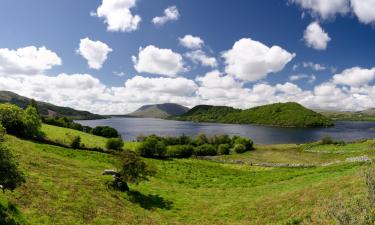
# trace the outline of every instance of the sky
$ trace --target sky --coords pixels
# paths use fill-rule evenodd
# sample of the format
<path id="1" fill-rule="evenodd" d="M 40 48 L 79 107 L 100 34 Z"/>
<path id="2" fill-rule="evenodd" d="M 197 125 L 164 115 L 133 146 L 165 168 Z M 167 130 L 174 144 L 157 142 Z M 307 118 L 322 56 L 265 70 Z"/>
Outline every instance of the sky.
<path id="1" fill-rule="evenodd" d="M 269 103 L 294 101 L 312 109 L 343 110 L 356 111 L 375 107 L 375 0 L 238 0 L 234 1 L 200 0 L 67 0 L 61 1 L 39 0 L 1 0 L 0 8 L 0 90 L 7 90 L 38 100 L 102 114 L 123 114 L 133 111 L 142 105 L 172 102 L 191 107 L 201 104 L 224 105 L 239 108 L 248 108 Z"/>

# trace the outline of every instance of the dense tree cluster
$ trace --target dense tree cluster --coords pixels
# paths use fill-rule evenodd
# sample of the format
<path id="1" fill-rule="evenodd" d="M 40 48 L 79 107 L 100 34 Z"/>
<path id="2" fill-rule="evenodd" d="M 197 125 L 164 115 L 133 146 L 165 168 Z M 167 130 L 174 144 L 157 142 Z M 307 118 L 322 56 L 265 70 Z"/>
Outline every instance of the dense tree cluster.
<path id="1" fill-rule="evenodd" d="M 216 135 L 208 137 L 203 134 L 199 134 L 193 139 L 185 135 L 177 137 L 160 137 L 155 135 L 151 135 L 147 137 L 142 136 L 137 139 L 141 142 L 138 148 L 139 154 L 144 157 L 158 158 L 169 157 L 183 158 L 193 156 L 191 155 L 200 156 L 213 156 L 219 154 L 224 154 L 222 155 L 230 154 L 231 151 L 238 153 L 242 153 L 253 149 L 253 143 L 251 139 L 236 136 L 232 137 L 225 135 Z"/>

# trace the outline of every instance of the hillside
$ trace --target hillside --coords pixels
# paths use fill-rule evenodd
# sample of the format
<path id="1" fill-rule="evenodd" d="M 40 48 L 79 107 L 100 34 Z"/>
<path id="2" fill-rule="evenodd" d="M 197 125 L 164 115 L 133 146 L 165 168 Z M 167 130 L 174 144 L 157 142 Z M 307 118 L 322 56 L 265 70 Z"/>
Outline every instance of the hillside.
<path id="1" fill-rule="evenodd" d="M 240 112 L 241 110 L 230 107 L 224 106 L 199 105 L 194 107 L 188 111 L 186 113 L 176 117 L 172 117 L 172 119 L 174 119 L 184 121 L 205 122 L 220 122 L 221 119 L 226 115 L 231 113 Z"/>
<path id="2" fill-rule="evenodd" d="M 166 118 L 172 116 L 177 116 L 185 113 L 190 109 L 188 108 L 178 104 L 172 103 L 165 103 L 163 104 L 145 105 L 141 107 L 134 112 L 127 115 L 127 116 L 136 117 L 158 118 Z"/>
<path id="3" fill-rule="evenodd" d="M 252 124 L 285 127 L 327 127 L 333 125 L 332 121 L 328 118 L 320 114 L 308 109 L 297 103 L 290 102 L 288 103 L 278 103 L 256 107 L 245 110 L 235 109 L 230 107 L 216 106 L 199 106 L 195 107 L 179 117 L 174 117 L 174 119 L 202 122 L 216 122 L 221 123 L 244 124 Z"/>
<path id="4" fill-rule="evenodd" d="M 354 195 L 358 201 L 365 201 L 367 196 L 362 173 L 369 165 L 362 163 L 349 163 L 344 161 L 346 157 L 360 156 L 365 154 L 374 157 L 369 147 L 373 142 L 348 145 L 348 154 L 323 154 L 326 148 L 332 148 L 332 145 L 320 145 L 312 148 L 319 153 L 303 151 L 296 145 L 258 146 L 256 150 L 243 154 L 217 157 L 224 162 L 193 159 L 179 159 L 169 160 L 143 159 L 156 168 L 158 172 L 150 181 L 130 186 L 131 192 L 125 193 L 109 188 L 107 184 L 113 177 L 101 175 L 103 170 L 116 168 L 117 160 L 114 156 L 102 153 L 63 148 L 20 139 L 13 136 L 7 136 L 5 143 L 16 157 L 20 168 L 25 173 L 26 183 L 12 192 L 0 193 L 0 210 L 6 208 L 30 224 L 111 224 L 115 225 L 132 224 L 222 224 L 224 220 L 226 224 L 335 224 L 335 220 L 329 216 L 327 212 L 333 204 L 343 200 L 350 201 Z M 313 168 L 285 168 L 254 166 L 252 162 L 275 163 L 322 163 L 333 162 L 341 159 L 341 163 Z M 49 137 L 51 132 L 58 133 L 60 128 L 51 126 L 45 131 Z M 224 163 L 231 158 L 243 160 L 245 164 Z"/>
<path id="5" fill-rule="evenodd" d="M 317 112 L 318 112 L 332 119 L 332 120 L 345 121 L 375 121 L 375 109 L 366 109 L 368 110 L 358 111 L 333 111 L 317 110 Z"/>
<path id="6" fill-rule="evenodd" d="M 45 115 L 61 116 L 68 117 L 74 119 L 101 119 L 105 117 L 103 116 L 91 113 L 87 111 L 83 111 L 77 110 L 67 107 L 63 107 L 54 105 L 49 103 L 36 101 L 39 109 L 40 114 Z M 31 102 L 31 99 L 8 91 L 0 91 L 0 103 L 11 103 L 16 105 L 22 108 L 26 108 Z"/>

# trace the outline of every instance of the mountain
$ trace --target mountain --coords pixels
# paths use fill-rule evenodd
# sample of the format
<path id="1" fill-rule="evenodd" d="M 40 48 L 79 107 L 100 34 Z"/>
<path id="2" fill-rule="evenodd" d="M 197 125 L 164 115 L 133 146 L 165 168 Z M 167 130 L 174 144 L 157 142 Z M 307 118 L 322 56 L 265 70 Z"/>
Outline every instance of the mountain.
<path id="1" fill-rule="evenodd" d="M 141 107 L 134 112 L 127 115 L 127 116 L 136 117 L 160 118 L 166 118 L 172 116 L 176 116 L 181 115 L 185 113 L 190 109 L 186 107 L 178 104 L 172 103 L 165 103 L 163 104 L 145 105 Z"/>
<path id="2" fill-rule="evenodd" d="M 333 125 L 333 122 L 328 118 L 318 113 L 308 109 L 297 103 L 291 102 L 286 103 L 278 103 L 255 107 L 246 110 L 236 109 L 230 107 L 218 106 L 197 106 L 180 116 L 174 117 L 172 119 L 180 120 L 184 120 L 200 122 L 212 122 L 238 124 L 250 124 L 265 125 L 283 127 L 328 127 Z"/>
<path id="3" fill-rule="evenodd" d="M 366 109 L 368 110 L 358 111 L 328 111 L 320 110 L 319 113 L 320 113 L 332 119 L 332 120 L 351 121 L 375 121 L 375 109 Z"/>
<path id="4" fill-rule="evenodd" d="M 63 107 L 54 105 L 49 103 L 36 101 L 39 109 L 39 113 L 42 115 L 55 116 L 61 116 L 68 117 L 72 119 L 101 119 L 106 117 L 99 115 L 91 113 L 87 111 L 83 111 L 77 110 L 67 107 Z M 0 103 L 11 103 L 16 105 L 22 108 L 26 108 L 30 104 L 32 99 L 7 91 L 0 91 Z"/>

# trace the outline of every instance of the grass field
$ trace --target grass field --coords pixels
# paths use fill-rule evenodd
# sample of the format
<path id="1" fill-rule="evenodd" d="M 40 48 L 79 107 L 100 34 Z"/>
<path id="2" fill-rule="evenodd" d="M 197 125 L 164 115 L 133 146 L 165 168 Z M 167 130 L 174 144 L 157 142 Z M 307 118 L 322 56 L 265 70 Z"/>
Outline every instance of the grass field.
<path id="1" fill-rule="evenodd" d="M 156 168 L 159 173 L 148 182 L 130 186 L 132 191 L 128 194 L 110 189 L 107 184 L 113 178 L 100 175 L 104 169 L 114 169 L 118 161 L 111 155 L 102 153 L 76 150 L 42 144 L 7 136 L 5 144 L 10 148 L 19 163 L 20 169 L 25 173 L 27 182 L 13 193 L 0 193 L 0 203 L 4 206 L 10 203 L 16 205 L 20 211 L 16 218 L 23 218 L 31 224 L 145 224 L 285 224 L 302 220 L 306 224 L 336 224 L 326 213 L 330 204 L 340 198 L 365 197 L 365 186 L 362 175 L 368 164 L 364 163 L 341 163 L 330 166 L 311 168 L 278 168 L 222 163 L 193 159 L 164 160 L 146 159 L 148 163 Z M 269 146 L 258 146 L 255 151 L 240 155 L 232 155 L 227 157 L 274 162 L 324 162 L 341 157 L 366 154 L 373 158 L 373 153 L 367 149 L 367 145 L 360 143 L 357 147 L 363 149 L 357 153 L 335 154 L 305 152 L 295 145 Z M 59 134 L 77 132 L 70 130 L 64 130 L 50 126 L 44 126 L 43 130 L 47 133 L 47 137 L 60 139 Z M 101 138 L 81 135 L 83 141 L 100 144 Z M 320 146 L 325 149 L 330 147 Z"/>

